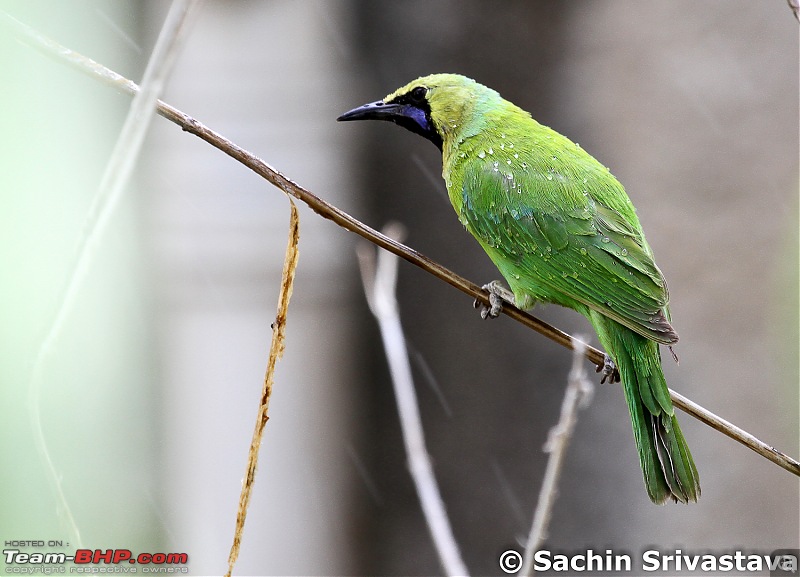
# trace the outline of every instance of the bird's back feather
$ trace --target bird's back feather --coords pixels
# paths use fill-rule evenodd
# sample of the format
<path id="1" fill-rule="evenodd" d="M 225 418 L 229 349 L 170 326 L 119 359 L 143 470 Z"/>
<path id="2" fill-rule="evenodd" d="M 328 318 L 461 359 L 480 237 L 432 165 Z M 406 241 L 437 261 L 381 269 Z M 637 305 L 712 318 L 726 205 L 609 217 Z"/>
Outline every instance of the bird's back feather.
<path id="1" fill-rule="evenodd" d="M 677 335 L 667 321 L 664 310 L 668 302 L 668 287 L 635 223 L 630 223 L 618 212 L 596 200 L 587 192 L 591 186 L 587 178 L 586 193 L 579 193 L 581 200 L 561 209 L 541 201 L 540 191 L 544 187 L 538 178 L 531 176 L 530 164 L 518 160 L 509 164 L 501 159 L 488 160 L 484 158 L 463 163 L 461 168 L 460 217 L 467 228 L 479 241 L 507 279 L 519 302 L 534 300 L 552 302 L 580 310 L 575 302 L 602 313 L 652 340 L 669 344 L 677 341 Z"/>

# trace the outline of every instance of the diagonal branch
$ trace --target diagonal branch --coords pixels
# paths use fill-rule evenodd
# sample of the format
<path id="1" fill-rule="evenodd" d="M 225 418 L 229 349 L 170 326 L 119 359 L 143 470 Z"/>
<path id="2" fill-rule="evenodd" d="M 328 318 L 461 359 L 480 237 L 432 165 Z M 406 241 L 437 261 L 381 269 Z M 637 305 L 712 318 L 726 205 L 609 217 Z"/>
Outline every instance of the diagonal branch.
<path id="1" fill-rule="evenodd" d="M 157 101 L 157 113 L 179 126 L 185 131 L 190 132 L 241 163 L 286 193 L 302 202 L 321 216 L 389 251 L 485 304 L 489 304 L 488 293 L 480 287 L 413 249 L 386 236 L 325 201 L 291 180 L 262 160 L 188 115 L 162 101 Z M 0 10 L 0 23 L 10 27 L 23 41 L 47 55 L 67 64 L 92 77 L 131 95 L 138 93 L 139 87 L 133 82 L 100 64 L 49 39 Z M 800 462 L 794 459 L 671 390 L 672 403 L 685 412 L 742 444 L 793 474 L 800 476 Z M 511 305 L 504 305 L 502 313 L 569 349 L 573 349 L 572 336 Z M 597 366 L 602 366 L 604 357 L 600 350 L 586 345 L 585 357 Z"/>
<path id="2" fill-rule="evenodd" d="M 395 295 L 397 275 L 397 260 L 386 252 L 378 251 L 378 260 L 365 242 L 364 250 L 360 246 L 357 253 L 361 270 L 364 288 L 369 306 L 378 323 L 391 375 L 410 472 L 415 485 L 425 518 L 443 569 L 449 576 L 469 576 L 468 572 L 460 553 L 433 470 L 433 464 L 427 451 L 422 423 L 397 302 Z M 397 224 L 386 226 L 386 235 L 399 239 L 403 229 Z"/>
<path id="3" fill-rule="evenodd" d="M 546 538 L 551 514 L 558 492 L 558 483 L 565 454 L 577 421 L 577 412 L 588 404 L 593 393 L 593 388 L 587 377 L 585 366 L 581 361 L 585 345 L 582 337 L 577 337 L 574 344 L 572 368 L 569 373 L 567 386 L 562 403 L 559 421 L 550 431 L 544 450 L 550 455 L 547 464 L 523 558 L 523 563 L 520 573 L 524 576 L 534 575 L 533 563 L 534 555 Z"/>

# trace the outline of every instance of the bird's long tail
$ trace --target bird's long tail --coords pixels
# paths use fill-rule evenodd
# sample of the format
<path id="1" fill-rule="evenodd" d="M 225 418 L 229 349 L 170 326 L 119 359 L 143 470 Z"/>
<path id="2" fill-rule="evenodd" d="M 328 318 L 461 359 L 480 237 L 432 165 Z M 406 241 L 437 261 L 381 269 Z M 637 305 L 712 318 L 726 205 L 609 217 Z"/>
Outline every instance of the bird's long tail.
<path id="1" fill-rule="evenodd" d="M 619 371 L 632 421 L 633 430 L 648 495 L 654 503 L 661 504 L 671 499 L 685 503 L 696 501 L 700 494 L 699 476 L 692 457 L 676 418 L 662 370 L 658 344 L 605 317 L 596 316 L 592 319 L 601 342 L 614 361 Z"/>

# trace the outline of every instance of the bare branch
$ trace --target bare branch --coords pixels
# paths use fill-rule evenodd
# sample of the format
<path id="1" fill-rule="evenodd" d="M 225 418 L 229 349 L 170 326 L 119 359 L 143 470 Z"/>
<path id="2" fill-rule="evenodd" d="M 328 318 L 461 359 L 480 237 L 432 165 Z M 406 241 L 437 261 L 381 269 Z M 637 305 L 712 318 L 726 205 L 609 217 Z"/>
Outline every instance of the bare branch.
<path id="1" fill-rule="evenodd" d="M 426 271 L 475 299 L 489 305 L 488 293 L 475 284 L 416 251 L 380 233 L 300 186 L 260 159 L 176 108 L 161 101 L 157 104 L 159 114 L 207 142 L 246 166 L 283 191 L 304 203 L 319 215 L 360 236 Z M 136 84 L 92 60 L 61 46 L 0 11 L 0 23 L 8 25 L 26 43 L 98 80 L 130 94 L 136 94 L 139 90 Z M 766 444 L 749 434 L 742 435 L 740 429 L 699 406 L 685 402 L 685 398 L 670 390 L 670 395 L 675 406 L 753 450 L 791 473 L 800 476 L 800 462 Z M 570 335 L 509 304 L 505 304 L 501 310 L 504 314 L 569 349 L 574 349 Z M 586 358 L 597 366 L 603 366 L 604 356 L 600 350 L 587 345 L 585 353 Z"/>
<path id="2" fill-rule="evenodd" d="M 744 430 L 711 412 L 675 391 L 670 390 L 671 399 L 675 406 L 709 426 L 742 444 L 790 472 L 800 476 L 800 463 L 774 448 L 768 445 Z"/>
<path id="3" fill-rule="evenodd" d="M 547 464 L 534 515 L 531 529 L 525 549 L 520 575 L 534 575 L 533 558 L 535 553 L 546 538 L 551 513 L 558 491 L 558 482 L 565 453 L 577 420 L 577 410 L 588 404 L 593 388 L 587 377 L 585 365 L 582 361 L 585 344 L 581 338 L 575 338 L 573 345 L 573 362 L 561 407 L 560 420 L 550 431 L 544 450 L 550 454 Z"/>
<path id="4" fill-rule="evenodd" d="M 397 259 L 385 251 L 378 252 L 378 263 L 376 268 L 374 255 L 368 246 L 359 247 L 358 255 L 365 290 L 370 309 L 378 322 L 391 375 L 409 467 L 424 514 L 443 568 L 448 575 L 469 575 L 460 554 L 433 471 L 431 461 L 426 448 L 423 429 L 404 335 L 401 324 L 395 295 L 397 272 Z M 396 225 L 385 229 L 388 236 L 394 238 L 403 233 Z"/>

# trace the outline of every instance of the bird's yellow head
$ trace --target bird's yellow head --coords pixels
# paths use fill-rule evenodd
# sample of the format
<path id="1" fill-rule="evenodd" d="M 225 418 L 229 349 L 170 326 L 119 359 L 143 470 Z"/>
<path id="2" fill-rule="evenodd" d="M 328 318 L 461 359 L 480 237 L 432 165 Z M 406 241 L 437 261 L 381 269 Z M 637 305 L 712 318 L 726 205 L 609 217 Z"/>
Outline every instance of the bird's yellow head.
<path id="1" fill-rule="evenodd" d="M 482 85 L 469 78 L 455 74 L 434 74 L 419 78 L 391 93 L 382 100 L 366 104 L 343 114 L 336 120 L 340 121 L 374 119 L 391 121 L 433 142 L 440 150 L 458 134 L 463 134 L 466 124 L 477 131 L 478 126 L 473 126 L 479 111 L 500 97 L 497 92 Z"/>

